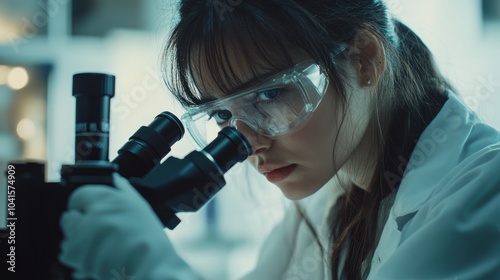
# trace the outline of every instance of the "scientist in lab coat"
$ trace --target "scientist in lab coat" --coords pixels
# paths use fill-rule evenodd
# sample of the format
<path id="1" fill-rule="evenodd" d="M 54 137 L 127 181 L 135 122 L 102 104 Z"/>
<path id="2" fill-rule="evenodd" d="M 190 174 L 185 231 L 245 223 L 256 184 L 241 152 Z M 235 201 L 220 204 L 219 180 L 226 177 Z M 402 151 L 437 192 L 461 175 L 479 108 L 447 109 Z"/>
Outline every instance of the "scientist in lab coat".
<path id="1" fill-rule="evenodd" d="M 245 279 L 500 279 L 500 133 L 480 120 L 460 99 L 455 90 L 439 72 L 429 50 L 414 32 L 389 14 L 383 2 L 378 0 L 282 0 L 216 1 L 180 0 L 180 18 L 166 46 L 164 56 L 165 78 L 171 91 L 187 110 L 183 119 L 189 133 L 201 148 L 212 140 L 203 132 L 208 128 L 235 127 L 249 139 L 253 151 L 248 162 L 295 203 L 265 241 L 255 268 Z M 136 279 L 198 279 L 196 275 L 175 252 L 160 223 L 148 205 L 124 179 L 117 175 L 115 188 L 94 185 L 81 187 L 72 194 L 68 207 L 60 222 L 66 238 L 61 245 L 60 261 L 73 268 L 76 278 L 110 279 L 110 271 L 124 269 Z"/>

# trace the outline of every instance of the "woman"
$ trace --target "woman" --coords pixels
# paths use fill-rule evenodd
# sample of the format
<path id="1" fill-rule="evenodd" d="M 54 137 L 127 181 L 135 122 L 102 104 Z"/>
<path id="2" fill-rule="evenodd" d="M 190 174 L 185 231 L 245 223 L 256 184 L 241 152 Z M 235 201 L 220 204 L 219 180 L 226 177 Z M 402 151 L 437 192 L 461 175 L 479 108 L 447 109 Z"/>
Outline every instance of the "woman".
<path id="1" fill-rule="evenodd" d="M 327 211 L 329 234 L 326 243 L 323 233 L 309 225 L 319 250 L 310 250 L 301 245 L 300 223 L 311 224 L 300 208 L 289 214 L 270 236 L 254 271 L 246 279 L 423 279 L 469 278 L 491 279 L 500 277 L 500 227 L 497 214 L 500 210 L 500 133 L 482 122 L 459 101 L 453 88 L 440 74 L 427 47 L 408 27 L 389 15 L 383 2 L 378 0 L 336 1 L 302 0 L 207 1 L 181 0 L 180 19 L 165 50 L 165 77 L 170 89 L 188 110 L 183 119 L 193 138 L 203 147 L 210 139 L 207 127 L 236 126 L 250 141 L 253 151 L 248 161 L 291 200 L 301 200 L 332 184 L 342 189 Z M 67 239 L 63 245 L 62 261 L 80 271 L 105 275 L 105 259 L 112 256 L 104 249 L 96 249 L 101 257 L 85 261 L 91 254 L 90 248 L 83 251 L 76 244 L 103 238 L 100 243 L 118 244 L 115 237 L 131 227 L 120 223 L 112 230 L 106 224 L 87 226 L 96 216 L 109 211 L 124 221 L 135 215 L 148 216 L 143 227 L 155 229 L 147 232 L 160 232 L 161 227 L 144 204 L 123 181 L 125 191 L 108 190 L 98 186 L 82 188 L 73 194 L 69 209 L 76 209 L 63 216 L 62 223 Z M 132 273 L 150 279 L 168 277 L 168 262 L 151 240 L 160 239 L 165 249 L 170 245 L 160 233 L 147 241 L 137 229 L 131 229 L 138 234 L 129 234 L 119 252 L 124 252 L 112 263 L 135 268 Z M 88 197 L 97 193 L 117 202 L 130 200 L 139 206 L 120 206 L 124 211 L 90 210 L 111 208 L 101 201 L 89 202 Z M 142 259 L 126 258 L 128 252 L 141 245 L 152 249 L 143 251 Z M 315 265 L 304 265 L 305 259 L 317 253 Z M 89 227 L 79 240 L 73 232 L 85 226 Z"/>

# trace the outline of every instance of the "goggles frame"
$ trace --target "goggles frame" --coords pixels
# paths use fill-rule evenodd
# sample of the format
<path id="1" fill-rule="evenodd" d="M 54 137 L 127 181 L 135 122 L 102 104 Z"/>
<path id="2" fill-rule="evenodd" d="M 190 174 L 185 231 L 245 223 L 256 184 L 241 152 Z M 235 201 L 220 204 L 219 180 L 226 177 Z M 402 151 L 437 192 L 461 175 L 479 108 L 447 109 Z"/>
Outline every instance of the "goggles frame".
<path id="1" fill-rule="evenodd" d="M 246 96 L 270 89 L 276 88 L 279 85 L 287 85 L 293 83 L 299 91 L 304 102 L 304 109 L 298 119 L 294 121 L 295 125 L 293 127 L 278 133 L 266 133 L 259 125 L 258 121 L 239 116 L 233 114 L 229 119 L 229 126 L 234 126 L 235 121 L 241 121 L 258 133 L 272 138 L 288 134 L 297 130 L 305 124 L 315 110 L 319 105 L 328 88 L 329 82 L 328 76 L 321 66 L 313 60 L 309 59 L 280 72 L 266 79 L 257 85 L 220 99 L 214 100 L 201 105 L 191 106 L 185 108 L 187 112 L 181 117 L 191 137 L 201 149 L 208 144 L 208 142 L 197 127 L 196 122 L 217 110 L 213 109 L 223 107 L 224 104 L 235 104 L 237 100 L 241 100 Z"/>

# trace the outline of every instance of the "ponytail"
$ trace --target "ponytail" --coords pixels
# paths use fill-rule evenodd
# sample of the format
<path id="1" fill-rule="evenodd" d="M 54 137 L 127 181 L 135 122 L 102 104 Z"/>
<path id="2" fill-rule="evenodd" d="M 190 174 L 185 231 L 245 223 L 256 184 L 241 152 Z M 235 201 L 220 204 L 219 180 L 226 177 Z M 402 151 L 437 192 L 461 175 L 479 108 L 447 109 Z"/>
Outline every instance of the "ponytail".
<path id="1" fill-rule="evenodd" d="M 402 67 L 408 69 L 403 72 L 407 72 L 408 76 L 401 78 L 406 78 L 405 80 L 415 81 L 422 92 L 427 94 L 430 93 L 443 92 L 447 89 L 453 90 L 451 84 L 443 77 L 436 64 L 434 57 L 430 50 L 417 34 L 406 25 L 397 19 L 393 19 L 395 27 L 395 31 L 399 40 L 397 47 L 400 55 L 400 60 L 403 64 Z"/>
<path id="2" fill-rule="evenodd" d="M 446 90 L 454 90 L 448 82 L 441 74 L 429 49 L 425 44 L 408 26 L 396 19 L 388 19 L 388 23 L 385 27 L 381 27 L 372 22 L 369 26 L 381 36 L 385 43 L 388 58 L 387 73 L 384 81 L 380 81 L 378 92 L 383 93 L 391 92 L 390 103 L 383 109 L 384 97 L 380 97 L 380 107 L 378 118 L 384 119 L 384 111 L 388 116 L 388 123 L 386 127 L 379 127 L 378 148 L 379 157 L 375 169 L 375 174 L 369 186 L 369 192 L 363 191 L 358 187 L 353 185 L 349 188 L 345 196 L 340 199 L 336 209 L 336 217 L 333 222 L 332 234 L 333 246 L 331 257 L 331 267 L 333 279 L 341 278 L 352 279 L 363 279 L 367 277 L 371 267 L 371 263 L 380 233 L 380 226 L 385 223 L 387 216 L 391 199 L 393 199 L 403 175 L 399 169 L 403 157 L 407 162 L 421 133 L 439 110 L 446 100 Z"/>

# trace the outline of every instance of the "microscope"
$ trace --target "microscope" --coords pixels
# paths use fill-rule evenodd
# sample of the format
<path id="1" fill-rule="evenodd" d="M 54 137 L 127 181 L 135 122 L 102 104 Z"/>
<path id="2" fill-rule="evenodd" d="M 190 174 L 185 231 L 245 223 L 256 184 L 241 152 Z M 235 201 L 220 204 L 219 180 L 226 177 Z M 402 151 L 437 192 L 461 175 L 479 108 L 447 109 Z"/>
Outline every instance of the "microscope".
<path id="1" fill-rule="evenodd" d="M 10 162 L 5 173 L 7 181 L 7 229 L 0 238 L 1 264 L 2 270 L 0 279 L 45 280 L 71 279 L 71 270 L 58 262 L 57 258 L 60 252 L 59 245 L 63 237 L 59 224 L 59 220 L 67 205 L 68 198 L 75 189 L 85 184 L 95 184 L 113 186 L 113 173 L 118 173 L 129 180 L 132 186 L 145 198 L 165 227 L 172 230 L 181 222 L 176 213 L 197 211 L 211 199 L 225 185 L 224 174 L 237 163 L 243 161 L 252 153 L 251 146 L 242 134 L 232 127 L 223 128 L 219 133 L 217 138 L 200 151 L 193 151 L 181 159 L 173 157 L 162 160 L 170 151 L 172 145 L 184 136 L 184 127 L 176 116 L 169 112 L 162 112 L 147 126 L 140 127 L 118 151 L 118 155 L 113 161 L 108 161 L 110 116 L 110 100 L 114 97 L 115 87 L 115 77 L 109 74 L 97 73 L 80 73 L 73 76 L 73 95 L 76 99 L 75 138 L 75 163 L 62 166 L 60 172 L 61 178 L 60 182 L 45 182 L 45 162 L 15 161 Z"/>

